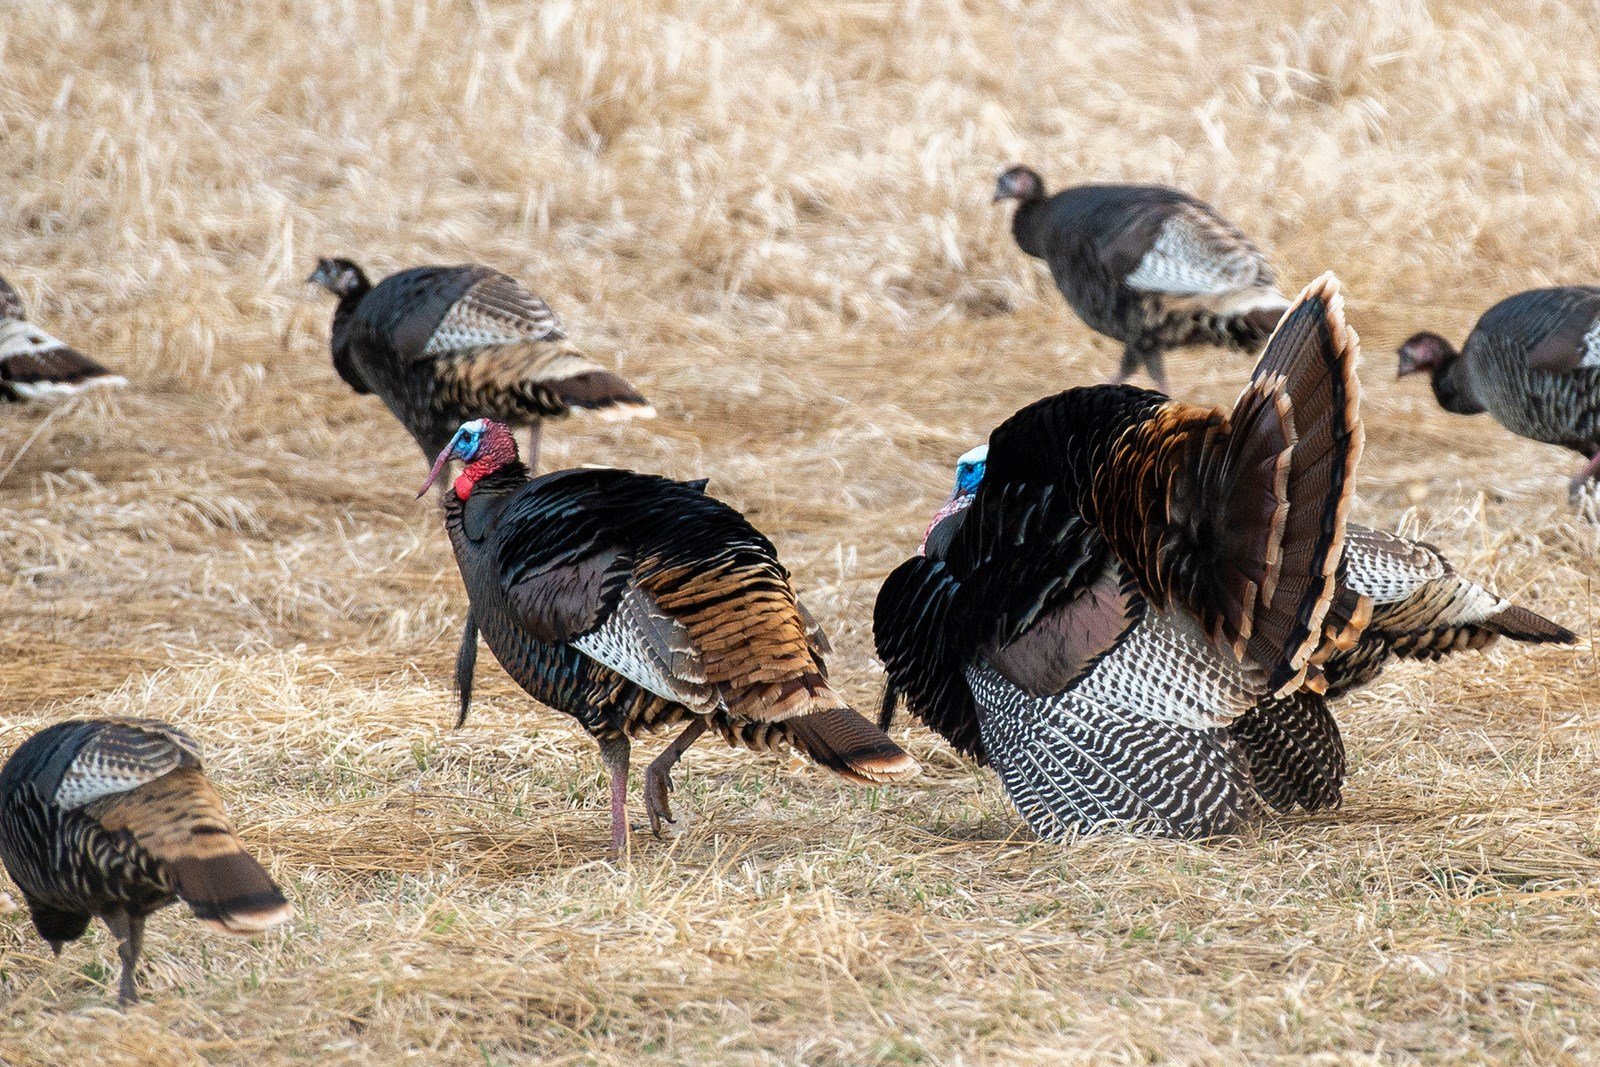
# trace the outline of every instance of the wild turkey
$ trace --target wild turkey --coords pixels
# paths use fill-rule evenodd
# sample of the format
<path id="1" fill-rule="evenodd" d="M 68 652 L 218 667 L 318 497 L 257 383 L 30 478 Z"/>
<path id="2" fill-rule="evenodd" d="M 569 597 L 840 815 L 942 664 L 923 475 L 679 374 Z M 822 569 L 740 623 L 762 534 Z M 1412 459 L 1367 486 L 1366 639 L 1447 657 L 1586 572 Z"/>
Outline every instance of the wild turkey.
<path id="1" fill-rule="evenodd" d="M 1340 803 L 1345 765 L 1343 743 L 1324 696 L 1308 686 L 1273 697 L 1259 666 L 1208 639 L 1187 611 L 1159 610 L 1141 594 L 1103 535 L 1084 521 L 1068 482 L 1014 478 L 1015 456 L 990 463 L 990 444 L 962 457 L 952 498 L 937 514 L 918 554 L 889 575 L 874 610 L 874 638 L 890 677 L 880 726 L 886 729 L 899 699 L 958 750 L 994 766 L 1019 812 L 1046 839 L 1121 824 L 1172 836 L 1203 837 L 1248 826 L 1263 807 L 1321 809 Z M 1335 596 L 1321 625 L 1327 640 L 1314 658 L 1331 695 L 1371 678 L 1393 655 L 1432 658 L 1463 647 L 1481 647 L 1500 635 L 1531 641 L 1571 641 L 1572 634 L 1456 575 L 1433 548 L 1357 527 L 1348 528 Z M 1048 451 L 1052 443 L 1001 428 L 991 439 L 995 449 Z M 1336 438 L 1319 428 L 1297 425 L 1319 450 Z M 1335 313 L 1326 317 L 1326 346 L 1340 333 Z M 1290 486 L 1298 480 L 1291 454 Z M 1285 332 L 1305 324 L 1286 320 Z"/>
<path id="2" fill-rule="evenodd" d="M 183 732 L 159 722 L 137 719 L 99 719 L 59 722 L 24 741 L 0 772 L 0 860 L 23 893 L 37 931 L 56 953 L 83 934 L 92 918 L 100 917 L 118 940 L 122 967 L 119 999 L 124 1005 L 137 1000 L 136 973 L 147 915 L 181 898 L 200 921 L 224 933 L 250 936 L 287 920 L 292 912 L 280 891 L 259 864 L 245 852 L 225 814 L 221 799 L 202 772 L 199 746 Z"/>
<path id="3" fill-rule="evenodd" d="M 1104 610 L 1062 633 L 1071 616 L 1044 608 L 1061 576 L 1105 566 L 1105 541 L 1072 515 L 1032 514 L 1014 497 L 1010 542 L 997 538 L 974 560 L 963 532 L 976 489 L 983 482 L 987 444 L 962 457 L 953 496 L 936 516 L 922 548 L 886 580 L 875 609 L 875 635 L 890 676 L 880 727 L 887 729 L 899 698 L 962 753 L 996 767 L 1016 807 L 1043 838 L 1124 822 L 1175 836 L 1201 837 L 1246 826 L 1265 803 L 1277 811 L 1334 807 L 1341 801 L 1345 750 L 1325 697 L 1308 689 L 1241 707 L 1258 684 L 1207 642 L 1174 639 L 1167 620 L 1130 596 L 1123 615 L 1138 622 L 1108 654 L 1090 664 L 1083 679 L 1055 692 L 1060 676 L 1043 675 L 1031 688 L 1016 685 L 1053 655 L 1068 669 L 1121 626 L 1116 610 Z M 1348 529 L 1340 588 L 1347 601 L 1369 600 L 1371 617 L 1355 646 L 1333 651 L 1322 665 L 1329 699 L 1373 679 L 1392 658 L 1436 659 L 1460 650 L 1483 648 L 1500 637 L 1532 643 L 1573 642 L 1569 631 L 1457 574 L 1433 546 L 1353 525 Z M 1224 725 L 1199 723 L 1194 709 L 1222 706 L 1237 715 Z"/>
<path id="4" fill-rule="evenodd" d="M 480 265 L 417 267 L 393 274 L 373 287 L 359 266 L 347 259 L 322 259 L 307 282 L 323 286 L 339 298 L 333 321 L 331 345 L 335 370 L 357 393 L 377 395 L 411 434 L 431 461 L 463 422 L 484 417 L 530 429 L 529 466 L 536 466 L 541 421 L 585 408 L 606 419 L 654 416 L 654 409 L 631 385 L 566 344 L 563 326 L 549 306 L 511 277 Z"/>
<path id="5" fill-rule="evenodd" d="M 670 820 L 670 771 L 682 754 L 709 726 L 731 743 L 762 751 L 788 744 L 848 780 L 869 784 L 901 781 L 919 772 L 915 762 L 828 686 L 821 643 L 769 541 L 735 510 L 705 493 L 704 486 L 608 468 L 557 471 L 530 481 L 507 426 L 479 419 L 462 426 L 434 463 L 424 494 L 452 458 L 466 465 L 444 497 L 445 522 L 475 617 L 489 648 L 509 674 L 533 697 L 578 719 L 597 741 L 611 781 L 612 851 L 620 854 L 627 841 L 625 801 L 631 735 L 685 722 L 685 729 L 647 769 L 644 793 L 652 830 Z"/>
<path id="6" fill-rule="evenodd" d="M 1000 175 L 993 201 L 1018 200 L 1011 228 L 1021 250 L 1047 262 L 1056 285 L 1074 311 L 1091 329 L 1124 343 L 1124 355 L 1114 385 L 1130 379 L 1143 365 L 1161 390 L 1167 391 L 1162 355 L 1166 350 L 1202 342 L 1253 353 L 1267 340 L 1289 302 L 1279 290 L 1273 269 L 1254 244 L 1209 205 L 1179 190 L 1153 185 L 1091 185 L 1072 187 L 1047 197 L 1041 176 L 1028 167 L 1014 167 Z"/>
<path id="7" fill-rule="evenodd" d="M 993 432 L 987 449 L 968 458 L 953 499 L 915 557 L 888 576 L 874 610 L 874 638 L 889 675 L 884 716 L 902 695 L 916 714 L 963 751 L 993 764 L 1020 812 L 1046 838 L 1115 824 L 1169 836 L 1204 837 L 1241 828 L 1258 817 L 1262 796 L 1312 807 L 1337 802 L 1344 763 L 1336 728 L 1316 691 L 1322 664 L 1337 650 L 1354 646 L 1371 605 L 1340 596 L 1337 579 L 1353 472 L 1361 448 L 1355 336 L 1345 325 L 1336 283 L 1327 275 L 1307 290 L 1283 321 L 1232 413 L 1195 407 L 1122 384 L 1074 389 L 1023 408 Z M 1251 710 L 1271 700 L 1267 722 L 1250 719 Z"/>
<path id="8" fill-rule="evenodd" d="M 1399 350 L 1398 376 L 1427 371 L 1438 403 L 1448 411 L 1466 415 L 1487 412 L 1513 433 L 1537 441 L 1566 447 L 1584 456 L 1587 464 L 1571 484 L 1574 493 L 1600 474 L 1600 287 L 1568 286 L 1527 291 L 1505 299 L 1484 313 L 1459 353 L 1436 333 L 1424 332 L 1412 336 Z"/>
<path id="9" fill-rule="evenodd" d="M 19 295 L 4 279 L 0 277 L 0 401 L 26 401 L 66 396 L 97 387 L 125 386 L 127 380 L 111 373 L 105 368 L 29 322 Z"/>

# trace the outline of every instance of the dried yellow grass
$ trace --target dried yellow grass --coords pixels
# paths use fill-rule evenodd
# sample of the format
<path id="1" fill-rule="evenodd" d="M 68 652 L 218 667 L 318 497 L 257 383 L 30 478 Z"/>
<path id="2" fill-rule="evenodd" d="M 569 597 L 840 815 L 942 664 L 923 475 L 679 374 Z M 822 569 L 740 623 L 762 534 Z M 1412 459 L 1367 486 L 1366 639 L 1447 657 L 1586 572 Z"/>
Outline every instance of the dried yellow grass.
<path id="1" fill-rule="evenodd" d="M 684 0 L 139 2 L 19 0 L 0 19 L 0 266 L 44 323 L 134 382 L 59 412 L 0 411 L 0 676 L 0 752 L 65 715 L 144 714 L 177 722 L 200 736 L 237 821 L 301 910 L 299 920 L 253 944 L 209 937 L 174 908 L 152 923 L 142 1007 L 110 1012 L 114 953 L 101 929 L 54 961 L 17 910 L 0 917 L 0 1063 L 787 1063 L 1591 1061 L 1600 1038 L 1600 721 L 1592 650 L 1509 649 L 1395 670 L 1340 709 L 1353 763 L 1343 811 L 1270 823 L 1257 838 L 1207 847 L 1109 837 L 1061 847 L 1031 843 L 995 783 L 919 729 L 898 731 L 927 769 L 912 787 L 867 791 L 705 742 L 687 756 L 676 803 L 693 818 L 685 834 L 607 863 L 602 773 L 592 743 L 561 716 L 536 708 L 483 657 L 478 713 L 453 733 L 449 679 L 463 596 L 412 445 L 381 409 L 337 382 L 325 352 L 330 303 L 299 284 L 318 255 L 351 254 L 379 272 L 421 262 L 483 261 L 520 276 L 552 302 L 585 349 L 641 386 L 663 416 L 637 428 L 570 422 L 546 433 L 547 463 L 604 462 L 710 481 L 773 537 L 833 639 L 841 692 L 869 707 L 881 682 L 867 630 L 877 583 L 914 545 L 960 454 L 1021 403 L 1109 372 L 1116 349 L 1075 322 L 987 198 L 1002 165 L 1029 161 L 1054 182 L 1118 178 L 1174 182 L 1211 200 L 1270 249 L 1289 289 L 1333 268 L 1368 349 L 1360 521 L 1426 535 L 1466 569 L 1586 634 L 1595 627 L 1598 533 L 1564 502 L 1573 457 L 1437 411 L 1421 382 L 1391 383 L 1393 344 L 1423 326 L 1457 338 L 1499 296 L 1534 285 L 1598 277 L 1600 42 L 1593 5 L 1173 0 L 1088 4 Z M 1247 359 L 1198 350 L 1168 364 L 1192 399 L 1227 401 L 1246 377 Z"/>

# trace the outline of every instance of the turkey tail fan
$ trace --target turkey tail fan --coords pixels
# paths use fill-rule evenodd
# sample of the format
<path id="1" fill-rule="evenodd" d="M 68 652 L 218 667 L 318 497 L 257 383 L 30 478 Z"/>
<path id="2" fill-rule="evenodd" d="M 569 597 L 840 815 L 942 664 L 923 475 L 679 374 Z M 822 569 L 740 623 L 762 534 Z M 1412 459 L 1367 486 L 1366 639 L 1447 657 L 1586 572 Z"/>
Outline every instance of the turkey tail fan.
<path id="1" fill-rule="evenodd" d="M 1232 411 L 1225 443 L 1202 458 L 1201 491 L 1220 503 L 1212 515 L 1213 575 L 1221 612 L 1219 637 L 1268 670 L 1271 690 L 1281 695 L 1305 682 L 1312 655 L 1323 641 L 1322 625 L 1335 599 L 1354 473 L 1364 443 L 1355 366 L 1359 352 L 1358 336 L 1345 322 L 1338 281 L 1327 273 L 1307 287 L 1278 324 L 1249 384 Z M 1357 619 L 1366 609 L 1356 607 L 1348 615 Z"/>
<path id="2" fill-rule="evenodd" d="M 121 387 L 128 383 L 124 377 L 114 374 L 92 359 L 65 345 L 7 355 L 0 344 L 0 393 L 8 393 L 24 399 L 74 394 L 96 387 Z"/>
<path id="3" fill-rule="evenodd" d="M 909 779 L 920 773 L 920 765 L 881 730 L 855 711 L 844 708 L 826 710 L 786 720 L 782 725 L 787 731 L 791 744 L 819 765 L 848 779 L 866 785 L 881 784 Z"/>
<path id="4" fill-rule="evenodd" d="M 96 817 L 107 830 L 130 832 L 140 845 L 172 870 L 178 896 L 189 905 L 198 919 L 224 933 L 249 936 L 285 921 L 293 914 L 289 904 L 263 868 L 245 852 L 226 817 L 220 796 L 197 767 L 182 767 L 110 801 Z"/>
<path id="5" fill-rule="evenodd" d="M 538 343 L 520 343 L 477 349 L 442 357 L 435 366 L 442 400 L 463 410 L 482 411 L 499 420 L 512 422 L 531 417 L 551 417 L 582 408 L 603 419 L 650 418 L 656 414 L 653 406 L 626 381 L 570 347 Z"/>
<path id="6" fill-rule="evenodd" d="M 1312 811 L 1336 807 L 1342 802 L 1342 786 L 1346 771 L 1345 752 L 1340 732 L 1323 695 L 1303 691 L 1283 697 L 1263 701 L 1230 725 L 1230 732 L 1248 760 L 1256 789 L 1272 808 L 1280 812 L 1291 812 L 1296 806 Z"/>
<path id="7" fill-rule="evenodd" d="M 242 850 L 231 853 L 203 858 L 182 857 L 171 864 L 179 895 L 191 909 L 198 920 L 221 932 L 238 936 L 252 936 L 288 920 L 293 912 L 282 893 L 256 860 Z"/>

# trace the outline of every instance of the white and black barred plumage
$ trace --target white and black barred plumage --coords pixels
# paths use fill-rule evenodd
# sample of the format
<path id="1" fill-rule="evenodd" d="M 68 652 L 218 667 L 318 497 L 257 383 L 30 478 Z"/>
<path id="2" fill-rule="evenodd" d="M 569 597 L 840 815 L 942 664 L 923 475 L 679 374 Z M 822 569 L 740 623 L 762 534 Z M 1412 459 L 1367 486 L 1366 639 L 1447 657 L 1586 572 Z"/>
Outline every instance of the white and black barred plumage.
<path id="1" fill-rule="evenodd" d="M 1484 313 L 1459 353 L 1440 335 L 1424 332 L 1410 338 L 1399 351 L 1399 375 L 1427 371 L 1439 404 L 1451 412 L 1468 415 L 1486 412 L 1512 432 L 1530 439 L 1571 449 L 1590 461 L 1574 486 L 1600 474 L 1600 286 L 1566 286 L 1527 291 L 1505 299 Z"/>
<path id="2" fill-rule="evenodd" d="M 4 279 L 0 277 L 0 401 L 32 401 L 66 397 L 92 388 L 124 386 L 127 381 L 27 320 L 20 296 Z"/>
<path id="3" fill-rule="evenodd" d="M 1018 199 L 1012 227 L 1017 243 L 1028 254 L 1046 260 L 1058 289 L 1079 317 L 1094 330 L 1124 343 L 1124 356 L 1116 381 L 1127 380 L 1143 366 L 1165 392 L 1162 354 L 1169 349 L 1203 342 L 1252 353 L 1263 344 L 1289 304 L 1266 257 L 1241 231 L 1204 202 L 1178 190 L 1152 185 L 1093 185 L 1072 187 L 1047 197 L 1042 179 L 1028 167 L 1017 167 L 1000 176 L 995 199 Z"/>
<path id="4" fill-rule="evenodd" d="M 882 726 L 900 701 L 960 750 L 994 766 L 1019 812 L 1047 839 L 1116 826 L 1178 837 L 1202 837 L 1245 829 L 1265 808 L 1317 810 L 1339 804 L 1345 770 L 1344 746 L 1326 698 L 1370 679 L 1393 656 L 1430 658 L 1506 636 L 1529 641 L 1571 641 L 1571 633 L 1457 575 L 1431 546 L 1344 524 L 1338 482 L 1286 453 L 1287 507 L 1246 508 L 1219 525 L 1211 515 L 1234 489 L 1204 490 L 1208 476 L 1222 487 L 1253 485 L 1227 477 L 1228 433 L 1243 433 L 1258 406 L 1250 389 L 1227 421 L 1219 415 L 1192 451 L 1181 437 L 1151 431 L 1189 425 L 1152 399 L 1146 422 L 1129 421 L 1126 386 L 1070 391 L 1022 410 L 961 462 L 956 491 L 925 538 L 924 553 L 900 565 L 882 585 L 874 613 L 874 639 L 889 676 Z M 1339 375 L 1305 376 L 1281 344 L 1303 345 L 1299 357 L 1320 359 L 1337 349 L 1342 375 L 1355 355 L 1337 304 L 1318 283 L 1287 316 L 1263 363 L 1291 386 L 1276 410 L 1307 414 Z M 1310 659 L 1292 676 L 1250 643 L 1266 623 L 1255 617 L 1226 642 L 1203 619 L 1206 598 L 1258 605 L 1303 584 L 1272 561 L 1328 578 L 1326 599 L 1307 586 Z M 1290 437 L 1324 458 L 1339 437 L 1321 424 L 1295 423 Z M 1210 579 L 1216 564 L 1189 554 L 1219 550 L 1253 580 L 1243 585 Z M 1255 558 L 1236 550 L 1258 543 L 1252 521 L 1289 535 Z M 1186 458 L 1181 466 L 1134 462 L 1146 449 Z M 1140 476 L 1117 482 L 1095 472 L 1118 461 Z M 1323 397 L 1321 410 L 1348 419 L 1353 405 Z M 1318 544 L 1338 546 L 1327 566 L 1309 564 Z M 1138 566 L 1165 580 L 1133 581 Z M 1344 448 L 1360 450 L 1358 422 Z M 1116 430 L 1112 441 L 1099 438 L 1112 416 Z"/>
<path id="5" fill-rule="evenodd" d="M 0 770 L 0 860 L 21 891 L 38 933 L 59 953 L 65 943 L 80 938 L 93 918 L 101 918 L 118 939 L 123 966 L 119 999 L 126 1003 L 137 999 L 135 975 L 147 915 L 181 898 L 201 921 L 222 932 L 248 936 L 284 921 L 292 914 L 281 892 L 236 838 L 215 790 L 203 775 L 199 747 L 183 732 L 154 720 L 100 719 L 62 722 L 27 739 Z"/>

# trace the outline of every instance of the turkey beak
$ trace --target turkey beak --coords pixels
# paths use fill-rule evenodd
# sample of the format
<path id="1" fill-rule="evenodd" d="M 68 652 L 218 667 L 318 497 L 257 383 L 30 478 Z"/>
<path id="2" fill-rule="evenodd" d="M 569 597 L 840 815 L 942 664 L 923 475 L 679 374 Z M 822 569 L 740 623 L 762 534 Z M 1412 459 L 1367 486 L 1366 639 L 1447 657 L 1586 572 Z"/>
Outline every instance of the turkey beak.
<path id="1" fill-rule="evenodd" d="M 417 494 L 417 499 L 421 499 L 435 483 L 453 455 L 460 433 L 459 429 L 449 443 L 439 454 L 426 481 Z"/>
<path id="2" fill-rule="evenodd" d="M 1396 379 L 1401 379 L 1422 369 L 1418 361 L 1408 352 L 1402 350 L 1399 355 Z"/>

